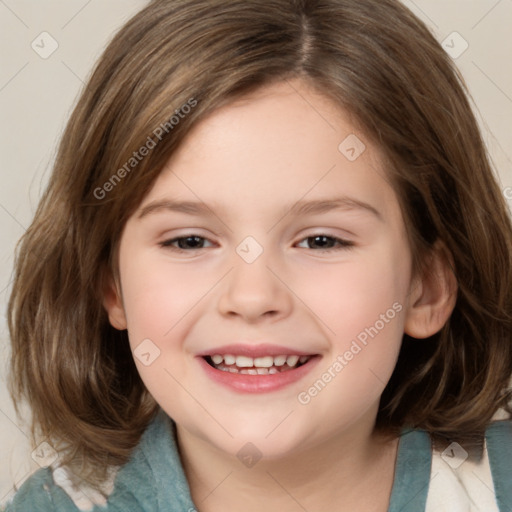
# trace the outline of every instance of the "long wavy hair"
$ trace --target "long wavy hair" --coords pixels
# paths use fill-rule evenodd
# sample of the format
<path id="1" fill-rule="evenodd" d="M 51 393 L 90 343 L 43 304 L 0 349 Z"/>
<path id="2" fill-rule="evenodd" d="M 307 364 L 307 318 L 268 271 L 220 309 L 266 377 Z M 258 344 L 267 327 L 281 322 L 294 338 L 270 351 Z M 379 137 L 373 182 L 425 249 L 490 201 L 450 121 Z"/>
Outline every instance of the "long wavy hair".
<path id="1" fill-rule="evenodd" d="M 107 466 L 125 464 L 158 407 L 143 385 L 132 358 L 126 332 L 112 328 L 102 303 L 108 276 L 118 277 L 117 246 L 124 226 L 186 134 L 212 111 L 262 86 L 300 76 L 351 114 L 365 135 L 381 149 L 405 219 L 416 272 L 424 272 L 426 257 L 436 241 L 442 242 L 451 255 L 458 288 L 455 310 L 440 332 L 421 342 L 405 335 L 397 366 L 382 396 L 376 428 L 395 432 L 405 426 L 426 429 L 436 439 L 473 440 L 480 437 L 498 409 L 504 408 L 510 416 L 508 383 L 512 372 L 512 228 L 506 203 L 499 187 L 470 104 L 468 91 L 461 74 L 425 25 L 397 0 L 154 0 L 128 22 L 110 42 L 88 80 L 64 132 L 50 179 L 33 221 L 17 246 L 14 281 L 8 308 L 8 321 L 13 348 L 9 388 L 16 405 L 27 401 L 32 411 L 32 442 L 45 437 L 59 450 L 61 461 L 94 486 L 103 479 Z M 132 160 L 141 147 L 150 148 L 144 158 Z"/>

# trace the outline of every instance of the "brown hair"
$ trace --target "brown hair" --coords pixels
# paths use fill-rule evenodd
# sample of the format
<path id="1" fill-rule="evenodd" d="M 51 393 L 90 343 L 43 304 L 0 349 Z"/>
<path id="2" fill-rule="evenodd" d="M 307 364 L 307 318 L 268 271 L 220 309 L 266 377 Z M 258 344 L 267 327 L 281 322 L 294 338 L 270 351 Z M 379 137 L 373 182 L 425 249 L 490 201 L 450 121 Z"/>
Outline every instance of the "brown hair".
<path id="1" fill-rule="evenodd" d="M 54 169 L 33 221 L 19 245 L 8 318 L 12 344 L 11 393 L 15 402 L 25 398 L 33 410 L 32 436 L 48 437 L 60 450 L 61 459 L 92 484 L 100 482 L 107 464 L 124 464 L 158 407 L 138 376 L 126 334 L 111 327 L 102 304 L 105 283 L 110 274 L 117 276 L 116 250 L 123 227 L 185 135 L 214 109 L 266 84 L 300 76 L 352 114 L 366 135 L 381 148 L 406 221 L 417 273 L 436 240 L 442 242 L 451 255 L 458 286 L 457 302 L 451 318 L 438 334 L 420 342 L 405 336 L 397 367 L 381 399 L 378 428 L 395 430 L 405 426 L 425 428 L 435 436 L 464 440 L 481 434 L 499 407 L 508 407 L 507 385 L 512 372 L 511 314 L 512 310 L 511 223 L 466 94 L 463 78 L 425 25 L 396 0 L 155 0 L 128 22 L 106 48 L 76 106 L 61 141 Z M 151 139 L 155 144 L 145 157 L 132 162 L 133 154 Z"/>

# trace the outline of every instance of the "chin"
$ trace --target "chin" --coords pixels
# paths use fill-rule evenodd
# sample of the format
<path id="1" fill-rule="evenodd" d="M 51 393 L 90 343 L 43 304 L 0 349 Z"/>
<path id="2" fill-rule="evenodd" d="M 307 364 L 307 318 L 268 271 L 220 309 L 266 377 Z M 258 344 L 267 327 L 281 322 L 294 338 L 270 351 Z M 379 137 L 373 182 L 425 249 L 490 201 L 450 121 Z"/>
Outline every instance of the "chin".
<path id="1" fill-rule="evenodd" d="M 286 415 L 275 416 L 270 429 L 268 422 L 251 421 L 246 419 L 242 424 L 233 423 L 226 427 L 234 438 L 224 435 L 215 435 L 215 439 L 211 439 L 212 443 L 222 450 L 240 458 L 241 452 L 254 450 L 264 460 L 276 460 L 285 458 L 303 449 L 307 440 L 311 438 L 310 433 L 304 429 L 304 425 L 300 425 L 300 429 L 290 427 L 288 420 L 283 421 Z"/>

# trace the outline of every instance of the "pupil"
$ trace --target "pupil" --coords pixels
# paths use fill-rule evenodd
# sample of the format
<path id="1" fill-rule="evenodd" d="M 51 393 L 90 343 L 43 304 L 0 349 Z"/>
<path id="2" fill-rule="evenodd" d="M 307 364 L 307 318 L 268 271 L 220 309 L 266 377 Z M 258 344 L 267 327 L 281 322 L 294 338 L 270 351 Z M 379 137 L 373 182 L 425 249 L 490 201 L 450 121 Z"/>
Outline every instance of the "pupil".
<path id="1" fill-rule="evenodd" d="M 192 237 L 187 237 L 180 240 L 179 243 L 180 248 L 186 248 L 191 246 L 193 247 L 197 247 L 201 245 L 201 238 L 196 236 L 190 236 Z"/>
<path id="2" fill-rule="evenodd" d="M 328 237 L 319 235 L 320 236 L 311 237 L 310 240 L 313 244 L 321 247 L 325 247 L 326 245 L 330 245 L 329 243 L 329 239 Z"/>

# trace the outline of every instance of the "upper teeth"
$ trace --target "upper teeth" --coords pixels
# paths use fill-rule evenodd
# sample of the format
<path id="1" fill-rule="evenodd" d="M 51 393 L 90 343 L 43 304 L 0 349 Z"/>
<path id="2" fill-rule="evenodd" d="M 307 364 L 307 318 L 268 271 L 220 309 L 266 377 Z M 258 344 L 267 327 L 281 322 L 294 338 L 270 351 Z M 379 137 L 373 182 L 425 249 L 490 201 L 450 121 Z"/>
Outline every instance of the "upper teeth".
<path id="1" fill-rule="evenodd" d="M 289 366 L 295 366 L 298 362 L 303 363 L 309 359 L 309 356 L 287 355 L 255 357 L 255 358 L 244 356 L 237 356 L 229 354 L 224 355 L 216 354 L 210 357 L 214 364 L 220 364 L 223 362 L 227 365 L 235 365 L 241 368 L 248 368 L 252 367 L 269 368 L 273 366 L 283 366 L 285 363 Z"/>

